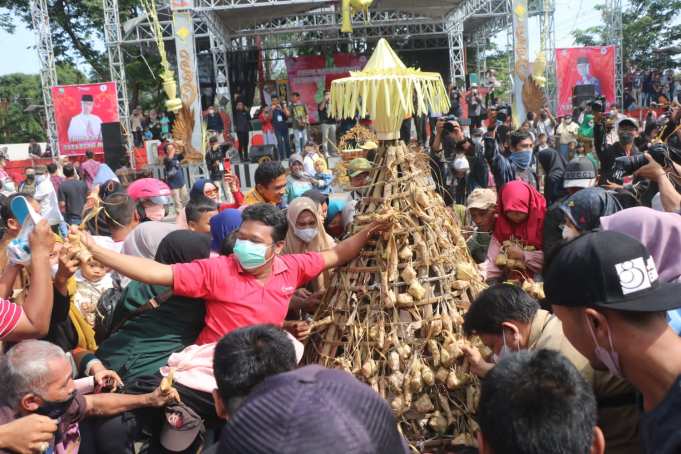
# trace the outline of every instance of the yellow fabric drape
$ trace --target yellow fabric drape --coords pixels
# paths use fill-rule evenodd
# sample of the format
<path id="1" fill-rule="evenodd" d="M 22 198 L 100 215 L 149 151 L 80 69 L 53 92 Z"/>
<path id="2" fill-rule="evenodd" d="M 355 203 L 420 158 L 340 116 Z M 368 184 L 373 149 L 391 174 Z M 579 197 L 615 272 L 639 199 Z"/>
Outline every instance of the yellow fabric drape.
<path id="1" fill-rule="evenodd" d="M 75 329 L 78 336 L 78 347 L 88 350 L 93 352 L 97 350 L 97 344 L 95 340 L 95 334 L 94 330 L 87 322 L 82 315 L 80 311 L 76 306 L 73 301 L 77 285 L 75 277 L 71 276 L 67 283 L 67 290 L 69 301 L 69 317 Z"/>

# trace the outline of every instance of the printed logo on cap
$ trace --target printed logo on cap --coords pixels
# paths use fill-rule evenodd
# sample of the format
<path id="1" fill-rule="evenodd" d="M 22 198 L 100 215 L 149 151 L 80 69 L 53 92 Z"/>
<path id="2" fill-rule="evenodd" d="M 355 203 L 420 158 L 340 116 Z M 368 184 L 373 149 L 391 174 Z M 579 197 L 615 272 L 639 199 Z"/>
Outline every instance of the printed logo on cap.
<path id="1" fill-rule="evenodd" d="M 635 259 L 620 263 L 615 265 L 616 271 L 619 277 L 621 287 L 623 295 L 627 295 L 633 293 L 650 288 L 654 282 L 658 280 L 658 274 L 653 260 L 650 256 L 646 261 L 642 256 Z"/>

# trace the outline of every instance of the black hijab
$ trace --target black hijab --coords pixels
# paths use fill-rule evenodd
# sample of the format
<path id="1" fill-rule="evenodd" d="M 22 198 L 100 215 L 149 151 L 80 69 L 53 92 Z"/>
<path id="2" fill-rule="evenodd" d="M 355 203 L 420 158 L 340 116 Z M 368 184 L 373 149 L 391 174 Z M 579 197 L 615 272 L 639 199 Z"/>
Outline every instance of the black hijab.
<path id="1" fill-rule="evenodd" d="M 544 191 L 544 195 L 549 205 L 565 195 L 563 187 L 563 178 L 567 162 L 565 158 L 556 150 L 551 148 L 547 148 L 538 152 L 536 157 L 546 174 L 545 186 Z"/>
<path id="2" fill-rule="evenodd" d="M 189 263 L 195 260 L 208 258 L 211 250 L 211 235 L 194 232 L 189 230 L 177 230 L 168 234 L 160 243 L 156 253 L 155 261 L 165 264 Z"/>
<path id="3" fill-rule="evenodd" d="M 567 163 L 566 159 L 556 150 L 552 148 L 547 148 L 537 153 L 537 158 L 542 167 L 547 175 L 559 175 L 562 179 Z"/>

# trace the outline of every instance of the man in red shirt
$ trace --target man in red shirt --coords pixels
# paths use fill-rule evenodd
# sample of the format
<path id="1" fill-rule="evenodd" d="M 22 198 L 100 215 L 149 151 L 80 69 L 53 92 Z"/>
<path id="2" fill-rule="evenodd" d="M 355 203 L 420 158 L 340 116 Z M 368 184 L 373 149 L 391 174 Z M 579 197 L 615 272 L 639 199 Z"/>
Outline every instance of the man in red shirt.
<path id="1" fill-rule="evenodd" d="M 281 326 L 287 313 L 290 301 L 295 291 L 327 269 L 340 266 L 355 258 L 374 232 L 385 230 L 389 224 L 375 222 L 327 251 L 279 256 L 283 249 L 288 226 L 284 213 L 270 204 L 256 204 L 245 209 L 242 214 L 243 221 L 238 231 L 233 255 L 216 257 L 185 264 L 165 265 L 147 259 L 118 254 L 98 246 L 89 237 L 83 238 L 83 242 L 99 262 L 132 279 L 154 285 L 172 286 L 174 295 L 205 299 L 206 305 L 205 327 L 197 339 L 196 344 L 215 342 L 236 328 L 264 323 Z"/>

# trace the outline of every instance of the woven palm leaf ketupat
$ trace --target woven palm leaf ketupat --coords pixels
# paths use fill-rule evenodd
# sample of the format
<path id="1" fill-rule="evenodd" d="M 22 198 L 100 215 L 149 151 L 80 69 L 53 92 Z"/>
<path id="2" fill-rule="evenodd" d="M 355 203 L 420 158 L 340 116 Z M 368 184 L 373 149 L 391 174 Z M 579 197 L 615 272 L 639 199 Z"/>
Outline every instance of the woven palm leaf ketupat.
<path id="1" fill-rule="evenodd" d="M 453 444 L 474 444 L 473 435 L 477 427 L 472 417 L 477 405 L 478 383 L 469 372 L 461 347 L 466 344 L 462 331 L 462 314 L 484 285 L 468 252 L 460 227 L 436 191 L 431 174 L 428 155 L 416 147 L 407 147 L 402 141 L 382 141 L 377 152 L 365 197 L 360 201 L 352 229 L 354 233 L 376 219 L 391 221 L 391 229 L 369 242 L 359 257 L 335 271 L 313 323 L 313 333 L 307 345 L 306 361 L 347 370 L 371 386 L 389 402 L 399 422 L 400 428 L 415 452 L 434 452 Z M 423 102 L 434 110 L 447 111 L 435 107 L 427 97 Z M 372 93 L 370 89 L 362 96 L 371 100 Z M 410 101 L 412 94 L 404 93 Z"/>

